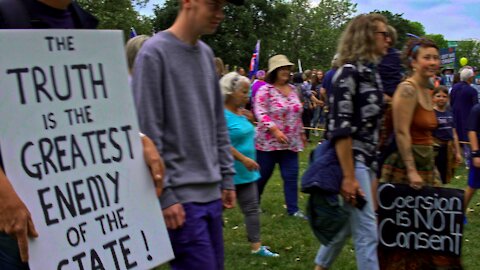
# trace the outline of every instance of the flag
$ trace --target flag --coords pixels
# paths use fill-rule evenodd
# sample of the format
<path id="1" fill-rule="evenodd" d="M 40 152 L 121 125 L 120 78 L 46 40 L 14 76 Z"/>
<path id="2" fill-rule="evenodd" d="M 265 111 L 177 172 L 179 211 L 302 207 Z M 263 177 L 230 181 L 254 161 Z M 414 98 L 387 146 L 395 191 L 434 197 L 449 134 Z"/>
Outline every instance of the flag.
<path id="1" fill-rule="evenodd" d="M 132 38 L 136 36 L 137 36 L 137 34 L 133 26 L 132 28 L 131 26 L 130 31 L 130 38 Z"/>
<path id="2" fill-rule="evenodd" d="M 249 74 L 249 78 L 252 78 L 253 74 L 254 76 L 258 70 L 259 63 L 260 49 L 260 40 L 258 40 L 255 47 L 250 63 Z"/>

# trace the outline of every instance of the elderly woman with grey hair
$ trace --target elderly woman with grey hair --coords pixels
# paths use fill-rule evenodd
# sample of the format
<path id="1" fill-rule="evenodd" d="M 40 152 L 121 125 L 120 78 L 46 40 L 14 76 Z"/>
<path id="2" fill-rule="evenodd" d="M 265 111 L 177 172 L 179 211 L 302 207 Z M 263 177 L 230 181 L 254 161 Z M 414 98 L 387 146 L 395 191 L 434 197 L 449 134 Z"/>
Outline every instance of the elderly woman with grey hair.
<path id="1" fill-rule="evenodd" d="M 259 165 L 255 160 L 256 152 L 254 142 L 254 127 L 243 113 L 245 113 L 243 108 L 249 99 L 249 90 L 250 82 L 248 78 L 240 75 L 236 72 L 232 72 L 223 76 L 220 82 L 221 89 L 225 100 L 225 108 L 224 112 L 232 146 L 231 150 L 235 160 L 235 167 L 236 173 L 234 180 L 237 196 L 237 200 L 244 215 L 248 241 L 250 242 L 252 254 L 267 257 L 277 257 L 280 255 L 270 251 L 266 246 L 262 246 L 260 238 L 260 225 L 257 180 L 261 177 L 258 171 Z"/>

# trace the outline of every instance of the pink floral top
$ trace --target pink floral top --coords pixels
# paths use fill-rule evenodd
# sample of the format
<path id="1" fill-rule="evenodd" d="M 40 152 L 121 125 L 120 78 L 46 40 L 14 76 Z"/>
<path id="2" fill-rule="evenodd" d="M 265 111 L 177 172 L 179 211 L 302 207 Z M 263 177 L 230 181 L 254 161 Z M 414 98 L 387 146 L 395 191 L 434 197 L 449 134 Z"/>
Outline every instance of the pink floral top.
<path id="1" fill-rule="evenodd" d="M 290 85 L 292 89 L 287 97 L 283 94 L 271 84 L 264 84 L 258 91 L 255 97 L 255 102 L 254 112 L 258 122 L 256 129 L 255 140 L 255 146 L 257 150 L 265 151 L 284 150 L 289 150 L 297 152 L 303 150 L 304 146 L 302 140 L 302 130 L 303 126 L 301 118 L 303 110 L 302 106 L 294 86 Z M 277 141 L 269 129 L 275 125 L 288 137 L 288 144 L 283 144 Z"/>

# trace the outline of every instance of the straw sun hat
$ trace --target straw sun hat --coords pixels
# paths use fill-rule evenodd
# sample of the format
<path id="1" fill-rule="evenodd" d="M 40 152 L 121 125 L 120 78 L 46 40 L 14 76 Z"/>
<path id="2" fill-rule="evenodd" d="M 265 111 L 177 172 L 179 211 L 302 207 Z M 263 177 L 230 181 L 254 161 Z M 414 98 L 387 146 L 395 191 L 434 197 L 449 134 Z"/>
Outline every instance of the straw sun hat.
<path id="1" fill-rule="evenodd" d="M 288 58 L 284 55 L 275 55 L 270 58 L 268 62 L 268 72 L 266 73 L 270 73 L 276 69 L 281 67 L 288 66 L 294 66 L 294 64 L 289 61 Z"/>

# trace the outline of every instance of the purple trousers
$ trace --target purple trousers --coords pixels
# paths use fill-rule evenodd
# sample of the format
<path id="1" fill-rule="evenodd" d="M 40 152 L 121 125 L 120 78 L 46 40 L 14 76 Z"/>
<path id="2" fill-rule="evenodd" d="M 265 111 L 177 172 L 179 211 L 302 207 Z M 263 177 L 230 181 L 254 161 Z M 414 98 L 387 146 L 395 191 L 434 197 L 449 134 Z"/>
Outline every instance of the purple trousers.
<path id="1" fill-rule="evenodd" d="M 186 219 L 184 224 L 181 228 L 174 230 L 169 230 L 169 234 L 175 257 L 170 263 L 172 270 L 179 270 L 203 269 L 208 270 L 224 270 L 224 250 L 222 220 L 222 212 L 223 208 L 221 200 L 216 200 L 208 203 L 188 203 L 182 204 L 186 215 Z"/>

